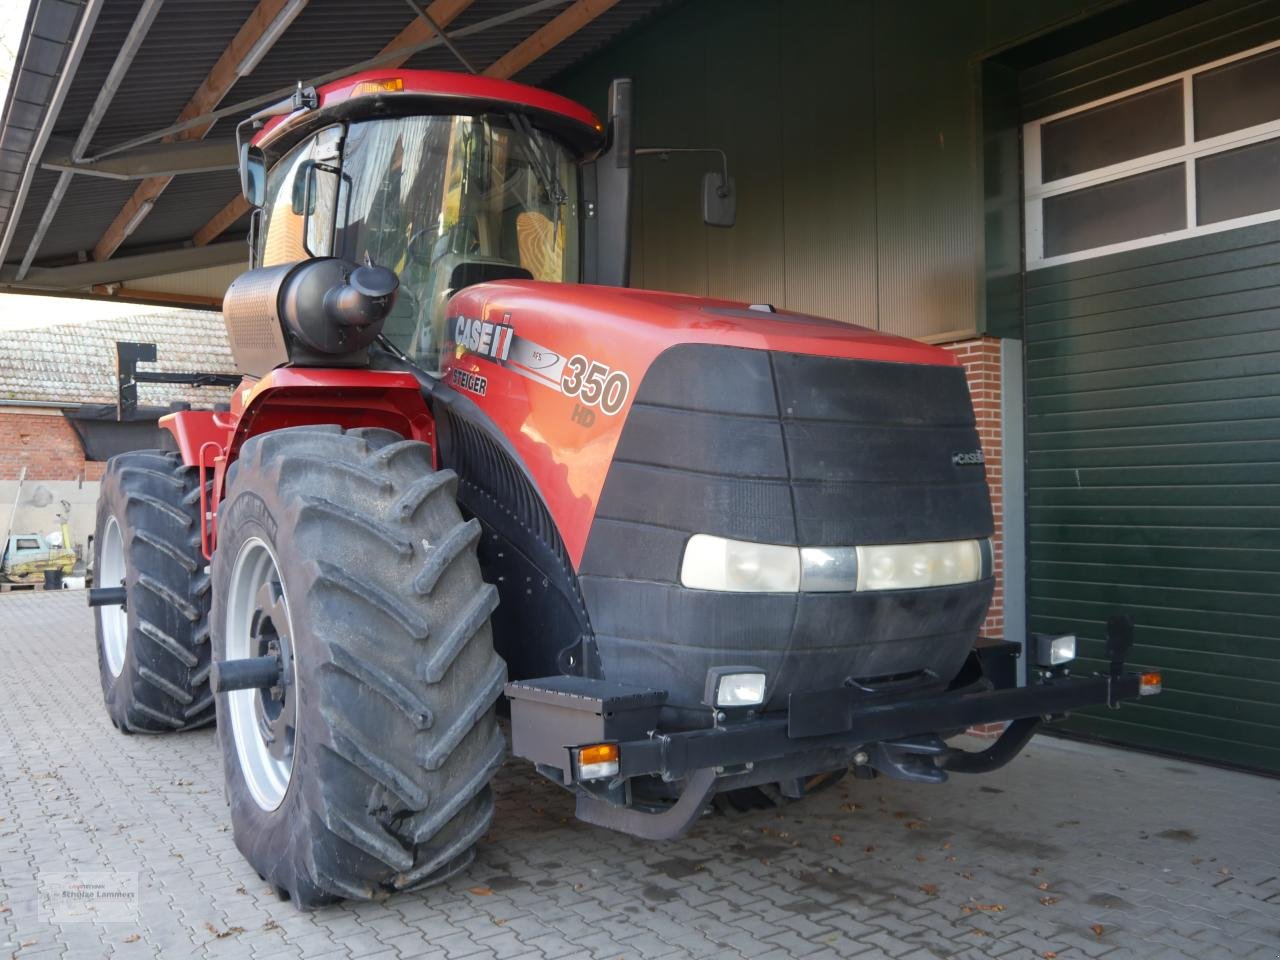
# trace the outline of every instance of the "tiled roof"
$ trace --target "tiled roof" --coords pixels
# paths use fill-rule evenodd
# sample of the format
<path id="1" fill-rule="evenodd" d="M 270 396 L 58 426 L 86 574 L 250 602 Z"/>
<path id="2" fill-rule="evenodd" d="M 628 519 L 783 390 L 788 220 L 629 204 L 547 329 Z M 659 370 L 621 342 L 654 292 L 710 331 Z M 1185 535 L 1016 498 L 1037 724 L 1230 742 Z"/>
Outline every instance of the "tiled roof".
<path id="1" fill-rule="evenodd" d="M 0 337 L 0 405 L 6 400 L 47 401 L 52 404 L 111 403 L 116 402 L 115 341 L 154 342 L 157 346 L 157 362 L 138 365 L 141 371 L 236 373 L 221 313 L 183 310 L 155 310 L 134 316 L 74 322 L 29 329 L 5 331 Z M 139 403 L 143 405 L 167 405 L 176 400 L 203 407 L 228 400 L 229 388 L 140 383 Z"/>

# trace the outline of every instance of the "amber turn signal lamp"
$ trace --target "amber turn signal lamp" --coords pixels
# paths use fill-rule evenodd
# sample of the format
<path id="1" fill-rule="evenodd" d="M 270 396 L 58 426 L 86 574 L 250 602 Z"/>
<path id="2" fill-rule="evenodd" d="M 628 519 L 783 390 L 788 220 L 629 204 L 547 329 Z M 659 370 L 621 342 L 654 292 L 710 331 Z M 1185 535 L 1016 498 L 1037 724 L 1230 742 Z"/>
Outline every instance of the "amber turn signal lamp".
<path id="1" fill-rule="evenodd" d="M 375 80 L 368 80 L 362 81 L 355 86 L 352 92 L 352 96 L 358 96 L 377 93 L 402 92 L 404 88 L 403 79 L 398 77 Z"/>
<path id="2" fill-rule="evenodd" d="M 619 771 L 619 749 L 616 743 L 602 743 L 577 748 L 575 752 L 577 761 L 579 780 L 592 780 L 615 776 Z"/>

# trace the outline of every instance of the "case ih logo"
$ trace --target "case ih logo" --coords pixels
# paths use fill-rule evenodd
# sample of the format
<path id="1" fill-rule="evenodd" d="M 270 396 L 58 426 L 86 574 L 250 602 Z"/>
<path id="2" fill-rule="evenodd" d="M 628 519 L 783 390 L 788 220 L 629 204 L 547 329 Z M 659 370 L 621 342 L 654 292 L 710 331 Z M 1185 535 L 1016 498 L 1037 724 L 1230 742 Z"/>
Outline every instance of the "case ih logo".
<path id="1" fill-rule="evenodd" d="M 508 357 L 514 337 L 513 327 L 505 323 L 496 323 L 460 316 L 456 319 L 455 343 L 469 352 L 499 362 L 504 362 Z"/>
<path id="2" fill-rule="evenodd" d="M 984 452 L 980 449 L 966 452 L 954 452 L 951 458 L 952 466 L 981 465 L 985 463 Z"/>

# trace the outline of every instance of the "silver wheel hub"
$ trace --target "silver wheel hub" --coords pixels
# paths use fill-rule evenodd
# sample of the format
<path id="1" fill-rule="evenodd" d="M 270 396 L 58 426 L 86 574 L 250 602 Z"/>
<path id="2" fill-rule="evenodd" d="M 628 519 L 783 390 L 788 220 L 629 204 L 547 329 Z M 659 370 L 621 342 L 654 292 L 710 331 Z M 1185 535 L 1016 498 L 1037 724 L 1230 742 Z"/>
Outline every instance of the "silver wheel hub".
<path id="1" fill-rule="evenodd" d="M 126 655 L 128 638 L 128 625 L 126 609 L 123 605 L 110 605 L 97 608 L 101 632 L 104 657 L 109 671 L 115 679 L 122 674 Z M 96 574 L 97 585 L 107 587 L 124 586 L 126 571 L 123 537 L 115 516 L 109 516 L 105 527 Z"/>
<path id="2" fill-rule="evenodd" d="M 262 539 L 251 538 L 242 545 L 234 563 L 228 596 L 224 659 L 235 660 L 271 656 L 281 661 L 280 683 L 272 687 L 226 692 L 231 729 L 242 774 L 255 801 L 263 810 L 276 810 L 283 800 L 290 783 L 294 761 L 297 714 L 297 689 L 292 626 L 287 598 L 274 553 Z"/>

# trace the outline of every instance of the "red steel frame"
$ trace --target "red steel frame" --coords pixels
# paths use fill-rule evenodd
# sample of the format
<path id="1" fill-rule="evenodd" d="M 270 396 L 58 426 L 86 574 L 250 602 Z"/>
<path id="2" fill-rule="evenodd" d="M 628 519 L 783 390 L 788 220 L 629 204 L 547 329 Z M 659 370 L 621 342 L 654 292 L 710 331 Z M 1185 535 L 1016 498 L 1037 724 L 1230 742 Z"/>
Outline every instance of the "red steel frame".
<path id="1" fill-rule="evenodd" d="M 201 541 L 203 555 L 208 561 L 216 548 L 217 514 L 228 466 L 235 460 L 244 441 L 253 435 L 287 427 L 326 423 L 338 424 L 344 428 L 378 427 L 392 430 L 408 438 L 428 443 L 435 450 L 435 426 L 416 378 L 408 373 L 347 369 L 281 367 L 256 380 L 246 378 L 235 391 L 229 412 L 185 410 L 160 418 L 160 425 L 173 435 L 185 464 L 199 469 Z M 212 488 L 207 482 L 212 468 Z"/>

